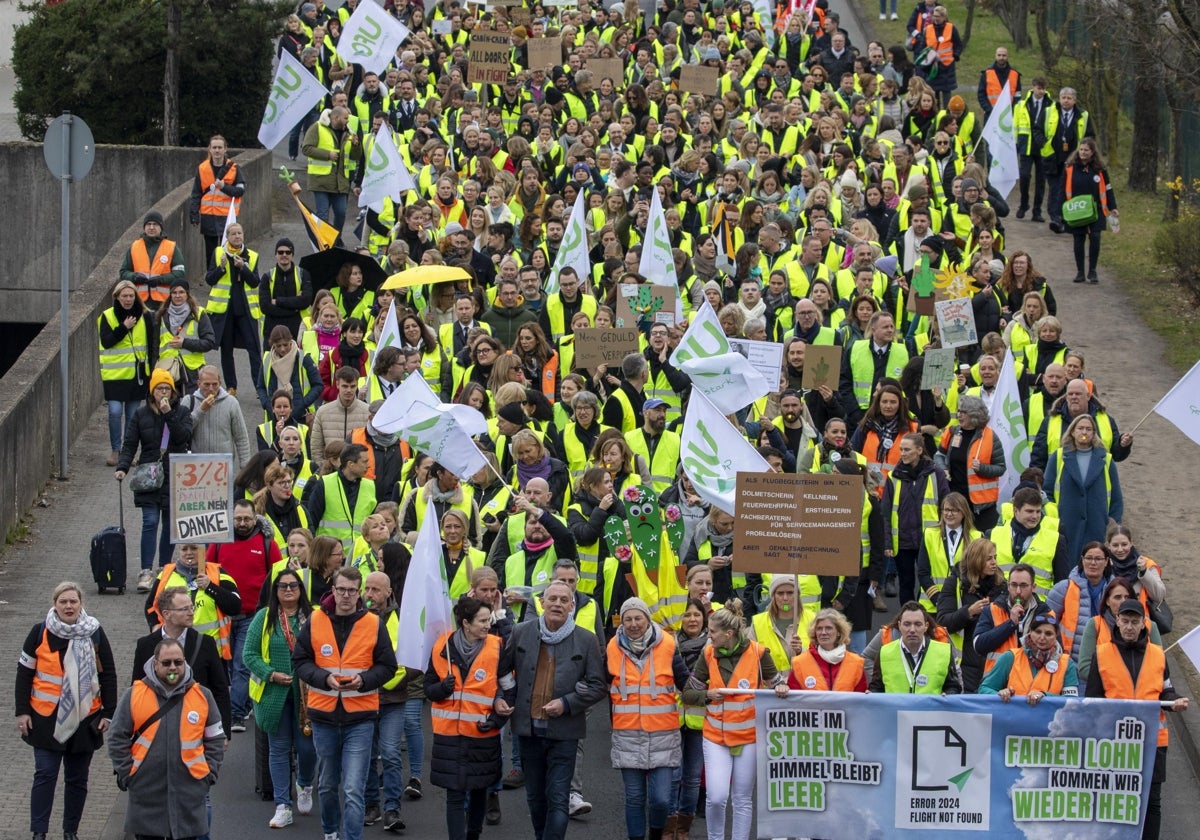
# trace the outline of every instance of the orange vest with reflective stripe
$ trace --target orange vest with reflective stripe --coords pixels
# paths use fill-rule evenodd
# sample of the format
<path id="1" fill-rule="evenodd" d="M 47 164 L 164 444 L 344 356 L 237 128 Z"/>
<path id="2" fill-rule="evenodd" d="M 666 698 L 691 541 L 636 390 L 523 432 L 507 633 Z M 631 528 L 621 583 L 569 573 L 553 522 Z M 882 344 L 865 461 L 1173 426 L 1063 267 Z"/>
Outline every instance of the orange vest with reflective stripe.
<path id="1" fill-rule="evenodd" d="M 607 645 L 607 667 L 613 678 L 610 687 L 612 710 L 611 722 L 613 730 L 671 731 L 679 728 L 676 688 L 672 665 L 676 648 L 675 640 L 670 634 L 662 633 L 659 641 L 640 666 L 621 649 L 615 636 Z"/>
<path id="2" fill-rule="evenodd" d="M 1111 643 L 1113 637 L 1109 623 L 1101 616 L 1096 616 L 1092 620 L 1096 627 L 1096 633 L 1095 644 L 1097 649 L 1102 645 Z M 1147 617 L 1144 622 L 1144 626 L 1148 634 L 1151 632 L 1151 620 Z"/>
<path id="3" fill-rule="evenodd" d="M 44 628 L 41 641 L 36 650 L 36 664 L 31 696 L 31 707 L 39 715 L 46 717 L 55 717 L 61 693 L 62 682 L 64 677 L 61 656 L 50 648 L 48 639 L 49 631 Z M 89 715 L 99 711 L 102 705 L 98 693 L 92 702 Z"/>
<path id="4" fill-rule="evenodd" d="M 215 215 L 223 219 L 228 216 L 230 205 L 240 208 L 240 198 L 234 198 L 221 191 L 214 192 L 209 189 L 217 179 L 209 159 L 205 159 L 199 166 L 199 175 L 202 194 L 200 205 L 200 213 L 206 215 Z M 227 185 L 231 186 L 236 182 L 237 170 L 237 164 L 229 160 L 229 165 L 225 175 L 220 179 Z"/>
<path id="5" fill-rule="evenodd" d="M 205 779 L 210 773 L 204 750 L 204 739 L 209 710 L 209 705 L 198 683 L 193 683 L 184 696 L 180 713 L 180 757 L 194 779 Z M 132 728 L 135 732 L 156 712 L 163 701 L 143 680 L 137 680 L 131 690 L 130 707 L 132 718 Z M 144 760 L 161 723 L 161 718 L 146 728 L 131 746 L 132 766 L 130 770 L 130 777 L 137 772 Z"/>
<path id="6" fill-rule="evenodd" d="M 1009 675 L 1007 687 L 1019 695 L 1027 695 L 1032 691 L 1040 691 L 1047 694 L 1061 695 L 1065 676 L 1070 660 L 1069 655 L 1064 653 L 1056 659 L 1056 670 L 1052 673 L 1045 667 L 1039 670 L 1035 677 L 1024 649 L 1019 648 L 1013 651 L 1014 659 Z"/>
<path id="7" fill-rule="evenodd" d="M 726 746 L 739 746 L 755 742 L 755 711 L 753 694 L 725 695 L 723 700 L 706 704 L 703 734 L 707 740 Z M 704 653 L 708 668 L 710 689 L 733 687 L 755 690 L 761 687 L 760 670 L 761 658 L 765 648 L 759 642 L 749 641 L 732 674 L 731 686 L 727 686 L 722 677 L 712 644 L 705 646 Z"/>
<path id="8" fill-rule="evenodd" d="M 1005 652 L 1009 650 L 1019 650 L 1017 639 L 1018 633 L 1014 632 L 1004 640 L 1000 646 L 987 654 L 984 666 L 984 674 L 988 673 L 994 666 L 998 658 Z M 1006 609 L 995 604 L 990 604 L 990 609 L 993 622 L 993 626 L 997 627 L 1009 620 L 1009 614 Z"/>
<path id="9" fill-rule="evenodd" d="M 889 476 L 891 472 L 900 461 L 899 440 L 903 433 L 918 432 L 918 425 L 910 420 L 907 430 L 899 434 L 891 441 L 893 445 L 889 448 L 884 448 L 882 438 L 873 430 L 867 431 L 864 436 L 861 453 L 867 460 L 868 466 L 879 470 L 885 478 Z M 877 495 L 882 498 L 882 484 Z"/>
<path id="10" fill-rule="evenodd" d="M 368 612 L 356 622 L 343 648 L 339 651 L 331 619 L 324 611 L 314 611 L 310 619 L 311 642 L 315 664 L 335 675 L 351 677 L 373 666 L 374 649 L 378 638 L 378 616 Z M 378 691 L 332 691 L 328 687 L 309 685 L 307 708 L 332 714 L 340 701 L 344 710 L 351 713 L 377 711 L 379 706 Z"/>
<path id="11" fill-rule="evenodd" d="M 223 660 L 231 660 L 231 618 L 223 613 L 206 593 L 197 591 L 193 603 L 196 608 L 192 629 L 199 633 L 210 636 L 214 639 Z M 157 584 L 148 614 L 155 616 L 156 622 L 153 629 L 157 630 L 162 626 L 163 618 L 157 606 L 158 597 L 164 589 L 171 585 L 171 579 L 175 572 L 177 564 L 169 563 L 161 569 Z M 206 563 L 204 573 L 213 584 L 219 586 L 222 572 L 220 565 L 216 563 Z M 180 582 L 174 585 L 184 586 L 184 579 L 180 575 Z"/>
<path id="12" fill-rule="evenodd" d="M 935 49 L 938 55 L 938 59 L 943 66 L 949 66 L 954 62 L 952 37 L 953 25 L 948 21 L 943 25 L 941 34 L 937 33 L 934 26 L 930 24 L 925 27 L 925 43 L 928 48 Z"/>
<path id="13" fill-rule="evenodd" d="M 147 274 L 153 277 L 166 275 L 172 272 L 176 244 L 165 237 L 161 240 L 153 258 L 148 253 L 144 239 L 138 237 L 131 246 L 130 253 L 133 273 Z M 152 287 L 139 279 L 134 282 L 139 295 L 144 302 L 148 298 L 161 302 L 169 297 L 169 286 L 159 282 Z"/>
<path id="14" fill-rule="evenodd" d="M 500 737 L 499 727 L 482 733 L 477 726 L 487 720 L 498 692 L 498 670 L 501 642 L 499 637 L 488 634 L 464 681 L 458 668 L 451 668 L 445 649 L 452 633 L 445 633 L 436 643 L 432 653 L 433 667 L 441 680 L 453 672 L 456 690 L 448 699 L 431 703 L 432 729 L 436 735 L 478 738 Z"/>
<path id="15" fill-rule="evenodd" d="M 1135 687 L 1131 674 L 1114 643 L 1110 642 L 1096 647 L 1096 661 L 1102 679 L 1106 697 L 1114 699 L 1132 699 L 1159 702 L 1164 684 L 1165 662 L 1164 650 L 1159 646 L 1148 641 Z M 1157 746 L 1168 747 L 1169 736 L 1164 712 L 1160 710 L 1160 717 Z"/>
<path id="16" fill-rule="evenodd" d="M 1080 587 L 1072 580 L 1068 579 L 1060 621 L 1063 651 L 1069 655 L 1073 649 L 1074 637 L 1078 623 L 1080 599 Z"/>
<path id="17" fill-rule="evenodd" d="M 994 68 L 989 68 L 984 71 L 986 96 L 990 104 L 994 107 L 1005 86 L 1009 87 L 1012 98 L 1015 104 L 1017 97 L 1017 86 L 1018 76 L 1017 72 L 1010 72 L 1005 83 L 1001 84 L 999 77 Z"/>
<path id="18" fill-rule="evenodd" d="M 803 690 L 811 690 L 847 692 L 855 692 L 864 674 L 864 661 L 862 657 L 847 651 L 831 686 L 828 682 L 825 673 L 817 662 L 811 650 L 807 650 L 792 659 L 792 671 Z M 811 685 L 809 679 L 814 681 Z"/>
<path id="19" fill-rule="evenodd" d="M 999 478 L 988 478 L 969 471 L 968 476 L 968 485 L 970 501 L 973 505 L 996 504 L 999 500 Z M 976 434 L 970 445 L 967 455 L 968 471 L 971 461 L 978 459 L 981 464 L 990 464 L 993 452 L 994 434 L 990 427 L 985 427 Z M 954 430 L 948 427 L 943 433 L 940 443 L 941 446 L 948 449 Z"/>

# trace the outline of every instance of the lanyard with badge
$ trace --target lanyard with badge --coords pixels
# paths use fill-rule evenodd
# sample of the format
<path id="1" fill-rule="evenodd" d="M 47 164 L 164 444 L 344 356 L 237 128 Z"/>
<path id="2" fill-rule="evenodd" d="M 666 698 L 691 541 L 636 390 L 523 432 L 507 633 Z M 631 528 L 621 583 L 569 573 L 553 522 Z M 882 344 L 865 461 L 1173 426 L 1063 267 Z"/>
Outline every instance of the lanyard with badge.
<path id="1" fill-rule="evenodd" d="M 911 655 L 903 644 L 901 644 L 902 660 L 906 678 L 909 684 L 910 694 L 915 692 L 916 687 L 925 687 L 928 683 L 928 676 L 920 673 L 927 648 L 923 647 L 918 655 Z M 910 655 L 916 661 L 916 665 L 913 669 L 909 664 Z"/>

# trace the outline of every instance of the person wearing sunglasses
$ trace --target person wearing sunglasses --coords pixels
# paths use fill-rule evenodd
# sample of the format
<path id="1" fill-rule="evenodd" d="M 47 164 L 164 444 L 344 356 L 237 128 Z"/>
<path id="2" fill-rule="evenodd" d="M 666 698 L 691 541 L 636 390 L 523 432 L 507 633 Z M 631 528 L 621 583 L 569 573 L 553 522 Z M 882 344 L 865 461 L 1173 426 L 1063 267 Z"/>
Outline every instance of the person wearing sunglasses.
<path id="1" fill-rule="evenodd" d="M 179 641 L 165 638 L 155 646 L 153 657 L 145 664 L 144 674 L 119 701 L 109 731 L 108 747 L 119 789 L 129 792 L 123 831 L 136 837 L 200 837 L 208 835 L 207 793 L 218 777 L 225 751 L 226 735 L 213 694 L 197 682 Z"/>
<path id="2" fill-rule="evenodd" d="M 1040 613 L 1032 618 L 1021 647 L 1006 651 L 997 659 L 995 665 L 984 678 L 978 690 L 979 694 L 997 695 L 1005 704 L 1015 696 L 1022 696 L 1030 706 L 1035 706 L 1047 695 L 1076 697 L 1079 693 L 1076 667 L 1069 654 L 1065 653 L 1059 639 L 1059 623 L 1051 613 Z"/>

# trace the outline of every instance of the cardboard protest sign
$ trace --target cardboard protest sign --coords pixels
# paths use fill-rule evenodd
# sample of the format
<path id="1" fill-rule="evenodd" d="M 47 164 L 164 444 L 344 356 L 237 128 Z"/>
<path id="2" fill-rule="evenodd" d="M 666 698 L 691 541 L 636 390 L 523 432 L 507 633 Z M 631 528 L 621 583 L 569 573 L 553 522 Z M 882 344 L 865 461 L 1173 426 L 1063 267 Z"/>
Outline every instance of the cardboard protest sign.
<path id="1" fill-rule="evenodd" d="M 685 64 L 680 67 L 679 89 L 689 93 L 712 97 L 717 94 L 720 73 L 719 68 L 706 66 Z"/>
<path id="2" fill-rule="evenodd" d="M 194 454 L 172 454 L 169 463 L 169 472 L 171 531 L 171 543 L 200 543 L 233 542 L 233 455 L 228 453 Z"/>
<path id="3" fill-rule="evenodd" d="M 470 37 L 468 52 L 468 84 L 480 83 L 498 85 L 503 83 L 509 76 L 511 69 L 511 45 L 510 36 L 506 33 L 474 30 Z"/>
<path id="4" fill-rule="evenodd" d="M 616 314 L 618 327 L 636 327 L 639 322 L 674 324 L 676 320 L 676 304 L 678 297 L 678 287 L 650 284 L 621 284 L 617 300 Z"/>
<path id="5" fill-rule="evenodd" d="M 804 366 L 801 386 L 806 390 L 813 390 L 825 386 L 835 392 L 838 391 L 843 348 L 835 346 L 806 345 L 805 350 Z"/>
<path id="6" fill-rule="evenodd" d="M 950 300 L 938 301 L 935 305 L 942 345 L 947 348 L 975 345 L 979 339 L 970 298 L 957 298 Z"/>
<path id="7" fill-rule="evenodd" d="M 559 37 L 545 37 L 541 38 L 530 38 L 526 43 L 528 54 L 528 62 L 531 69 L 545 69 L 563 63 L 562 42 Z"/>
<path id="8" fill-rule="evenodd" d="M 624 75 L 624 64 L 620 58 L 588 58 L 585 63 L 585 67 L 594 74 L 593 81 L 596 85 L 605 78 L 611 79 L 619 86 L 623 85 Z"/>
<path id="9" fill-rule="evenodd" d="M 640 352 L 640 332 L 635 326 L 626 328 L 585 328 L 574 330 L 575 366 L 594 372 L 599 365 L 603 364 L 611 368 L 618 366 L 627 354 Z"/>
<path id="10" fill-rule="evenodd" d="M 920 390 L 931 390 L 935 388 L 941 388 L 945 394 L 956 383 L 956 373 L 955 352 L 953 348 L 925 348 L 923 355 L 924 360 Z"/>

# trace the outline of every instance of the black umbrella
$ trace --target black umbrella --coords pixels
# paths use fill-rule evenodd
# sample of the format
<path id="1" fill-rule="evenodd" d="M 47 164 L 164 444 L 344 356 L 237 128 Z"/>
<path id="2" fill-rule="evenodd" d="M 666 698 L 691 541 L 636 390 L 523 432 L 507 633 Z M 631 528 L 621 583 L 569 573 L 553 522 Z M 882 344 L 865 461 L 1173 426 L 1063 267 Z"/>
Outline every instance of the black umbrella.
<path id="1" fill-rule="evenodd" d="M 337 275 L 345 264 L 354 264 L 360 266 L 364 280 L 364 287 L 372 292 L 377 291 L 382 282 L 387 278 L 386 272 L 370 255 L 358 253 L 337 247 L 307 255 L 301 259 L 300 266 L 309 272 L 314 292 L 319 289 L 331 289 L 336 283 Z"/>

